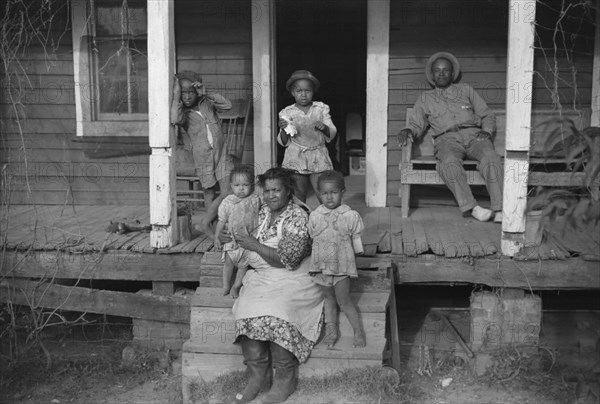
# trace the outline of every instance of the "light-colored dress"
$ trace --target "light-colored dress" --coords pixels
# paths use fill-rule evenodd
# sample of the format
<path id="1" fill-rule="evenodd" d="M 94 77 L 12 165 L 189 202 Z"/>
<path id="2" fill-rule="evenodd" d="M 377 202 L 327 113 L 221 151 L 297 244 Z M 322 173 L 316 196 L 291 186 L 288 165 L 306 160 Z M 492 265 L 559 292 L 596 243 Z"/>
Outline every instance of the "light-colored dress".
<path id="1" fill-rule="evenodd" d="M 261 204 L 260 196 L 255 192 L 244 199 L 232 194 L 227 196 L 220 204 L 218 210 L 218 220 L 226 224 L 229 232 L 233 234 L 254 234 L 258 226 L 258 217 Z M 223 251 L 232 251 L 239 248 L 237 242 L 234 240 L 223 245 Z"/>
<path id="2" fill-rule="evenodd" d="M 256 238 L 264 245 L 277 249 L 280 259 L 286 268 L 273 267 L 258 254 L 251 251 L 246 251 L 247 263 L 255 270 L 248 270 L 244 278 L 239 298 L 235 301 L 232 309 L 236 323 L 236 343 L 241 334 L 255 340 L 272 341 L 293 353 L 301 363 L 306 361 L 320 333 L 323 304 L 323 295 L 319 286 L 313 283 L 309 274 L 310 266 L 310 240 L 307 229 L 308 214 L 291 201 L 284 211 L 280 214 L 273 224 L 269 226 L 271 215 L 269 208 L 265 206 L 260 211 L 260 224 Z"/>
<path id="3" fill-rule="evenodd" d="M 312 273 L 322 273 L 326 275 L 344 275 L 352 277 L 358 276 L 355 260 L 355 254 L 360 254 L 364 252 L 360 233 L 364 230 L 364 225 L 360 214 L 344 204 L 332 210 L 321 205 L 310 214 L 309 223 L 309 234 L 313 238 L 312 255 Z"/>
<path id="4" fill-rule="evenodd" d="M 287 148 L 285 154 L 282 167 L 296 171 L 301 174 L 306 174 L 319 173 L 328 170 L 332 170 L 333 166 L 325 144 L 327 142 L 331 142 L 335 137 L 337 130 L 331 119 L 329 106 L 322 102 L 314 101 L 306 114 L 294 104 L 289 106 L 280 111 L 279 117 L 287 120 L 293 124 L 297 130 L 297 134 L 289 139 L 287 143 L 283 143 L 280 132 L 278 136 L 278 143 Z M 329 129 L 330 136 L 328 139 L 321 131 L 315 130 L 315 124 L 321 120 Z"/>

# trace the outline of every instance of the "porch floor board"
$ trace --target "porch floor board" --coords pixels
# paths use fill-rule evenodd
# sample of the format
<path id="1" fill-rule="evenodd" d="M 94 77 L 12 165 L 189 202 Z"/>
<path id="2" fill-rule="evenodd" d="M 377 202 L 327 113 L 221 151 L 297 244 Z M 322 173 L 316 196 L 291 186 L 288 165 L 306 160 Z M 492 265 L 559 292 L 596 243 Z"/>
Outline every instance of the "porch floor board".
<path id="1" fill-rule="evenodd" d="M 4 243 L 8 249 L 29 250 L 60 250 L 79 253 L 88 251 L 129 250 L 147 253 L 177 254 L 182 253 L 203 253 L 213 250 L 213 243 L 205 234 L 193 230 L 192 239 L 167 249 L 156 250 L 150 246 L 149 233 L 137 231 L 123 234 L 109 233 L 106 229 L 110 221 L 129 220 L 139 220 L 142 226 L 148 224 L 148 207 L 144 206 L 78 206 L 75 211 L 59 206 L 45 206 L 37 209 L 37 218 L 34 209 L 26 210 L 22 207 L 14 207 L 20 214 L 11 215 Z M 363 237 L 367 257 L 390 252 L 390 241 L 382 242 L 385 237 L 390 237 L 396 244 L 402 243 L 402 248 L 399 252 L 399 246 L 392 248 L 392 253 L 412 256 L 429 253 L 450 258 L 456 257 L 490 255 L 498 250 L 489 246 L 500 246 L 500 225 L 492 223 L 481 223 L 471 218 L 463 218 L 457 208 L 444 206 L 415 209 L 410 218 L 398 220 L 399 208 L 367 208 L 363 206 L 356 209 L 363 215 L 365 226 Z M 192 222 L 197 223 L 201 216 L 193 216 Z"/>

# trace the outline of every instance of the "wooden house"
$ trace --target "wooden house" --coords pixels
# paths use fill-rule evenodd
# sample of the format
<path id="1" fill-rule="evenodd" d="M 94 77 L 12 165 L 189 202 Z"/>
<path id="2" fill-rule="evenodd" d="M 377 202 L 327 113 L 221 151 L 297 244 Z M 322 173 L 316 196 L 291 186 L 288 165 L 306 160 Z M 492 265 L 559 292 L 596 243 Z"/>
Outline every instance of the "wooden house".
<path id="1" fill-rule="evenodd" d="M 252 99 L 253 111 L 243 158 L 260 172 L 277 163 L 279 155 L 275 139 L 277 111 L 291 101 L 283 90 L 288 74 L 297 69 L 310 69 L 322 82 L 321 98 L 331 106 L 333 118 L 341 130 L 340 150 L 344 151 L 344 117 L 355 111 L 364 119 L 365 163 L 364 184 L 356 192 L 368 218 L 373 255 L 360 262 L 364 269 L 375 269 L 373 296 L 362 299 L 366 312 L 381 322 L 389 284 L 381 281 L 387 273 L 397 283 L 472 283 L 498 287 L 548 289 L 600 288 L 600 276 L 595 264 L 563 254 L 561 260 L 543 260 L 544 273 L 538 272 L 540 259 L 556 258 L 547 254 L 517 265 L 512 258 L 524 244 L 529 155 L 540 133 L 534 129 L 541 117 L 553 116 L 551 111 L 576 118 L 584 126 L 599 126 L 600 46 L 597 6 L 570 10 L 566 21 L 559 21 L 561 3 L 517 0 L 468 1 L 359 0 L 297 1 L 252 0 L 86 0 L 49 10 L 31 3 L 29 13 L 44 22 L 51 12 L 54 18 L 44 42 L 25 42 L 18 57 L 4 61 L 4 89 L 0 107 L 2 123 L 3 239 L 2 295 L 27 303 L 16 291 L 52 288 L 39 306 L 124 315 L 143 321 L 188 324 L 190 304 L 202 315 L 205 299 L 173 296 L 175 282 L 197 282 L 200 267 L 200 291 L 217 285 L 218 268 L 205 235 L 183 242 L 179 240 L 176 200 L 176 169 L 177 135 L 169 119 L 173 75 L 179 70 L 198 70 L 208 88 L 232 99 Z M 425 195 L 414 199 L 416 211 L 407 219 L 400 218 L 401 156 L 396 137 L 419 93 L 428 88 L 423 69 L 428 56 L 439 50 L 453 51 L 462 64 L 462 81 L 470 83 L 504 119 L 505 171 L 524 174 L 505 188 L 503 226 L 469 223 L 452 209 L 432 207 Z M 152 282 L 153 294 L 131 293 L 50 284 L 32 279 L 96 279 Z M 122 235 L 105 233 L 109 220 L 134 217 L 153 227 L 150 234 L 136 232 Z M 373 355 L 356 359 L 373 361 Z"/>

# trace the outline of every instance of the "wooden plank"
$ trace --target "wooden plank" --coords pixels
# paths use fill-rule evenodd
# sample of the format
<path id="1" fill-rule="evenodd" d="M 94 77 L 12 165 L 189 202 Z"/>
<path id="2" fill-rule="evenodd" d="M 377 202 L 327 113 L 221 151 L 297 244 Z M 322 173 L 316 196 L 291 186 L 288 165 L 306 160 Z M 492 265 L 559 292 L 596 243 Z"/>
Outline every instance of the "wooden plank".
<path id="1" fill-rule="evenodd" d="M 565 260 L 527 261 L 515 261 L 509 258 L 493 259 L 489 258 L 477 260 L 472 265 L 460 259 L 449 259 L 432 256 L 421 255 L 418 260 L 393 260 L 393 266 L 397 272 L 397 279 L 400 284 L 412 283 L 433 284 L 454 284 L 458 283 L 483 284 L 492 287 L 505 287 L 541 290 L 563 289 L 568 290 L 600 289 L 600 274 L 597 263 L 573 258 Z"/>
<path id="2" fill-rule="evenodd" d="M 189 352 L 206 353 L 221 353 L 235 354 L 240 349 L 232 343 L 235 341 L 235 322 L 231 308 L 197 307 L 192 307 L 190 319 L 190 339 L 186 344 L 185 350 Z M 366 334 L 367 345 L 363 348 L 357 349 L 352 346 L 353 336 L 353 330 L 345 315 L 341 313 L 338 318 L 339 324 L 340 339 L 333 349 L 328 349 L 323 345 L 317 344 L 312 351 L 311 358 L 327 358 L 380 359 L 385 343 L 385 313 L 361 313 L 360 317 Z"/>
<path id="3" fill-rule="evenodd" d="M 384 231 L 379 227 L 382 220 L 382 208 L 361 208 L 357 209 L 363 220 L 364 228 L 361 237 L 364 248 L 364 256 L 371 256 L 375 255 L 379 243 L 384 235 Z M 389 209 L 386 209 L 388 222 L 387 226 L 389 226 Z M 383 215 L 385 218 L 385 213 Z"/>
<path id="4" fill-rule="evenodd" d="M 501 244 L 502 253 L 509 256 L 515 255 L 523 244 L 516 238 L 508 237 L 508 233 L 524 233 L 524 220 L 527 196 L 527 180 L 528 170 L 527 155 L 524 159 L 520 156 L 511 157 L 508 152 L 526 152 L 530 149 L 531 99 L 527 90 L 533 87 L 533 68 L 536 1 L 510 0 L 509 8 L 515 12 L 527 12 L 527 18 L 509 18 L 507 82 L 507 88 L 514 90 L 513 97 L 508 97 L 506 104 L 506 147 L 507 153 L 505 161 L 504 181 L 502 237 Z"/>
<path id="5" fill-rule="evenodd" d="M 389 299 L 387 307 L 389 334 L 389 339 L 388 343 L 391 350 L 391 355 L 392 365 L 397 372 L 401 372 L 400 347 L 400 325 L 398 321 L 397 303 L 396 299 L 395 286 L 398 283 L 396 279 L 397 271 L 393 270 L 391 274 L 391 278 L 392 284 L 390 290 Z"/>
<path id="6" fill-rule="evenodd" d="M 403 251 L 406 256 L 417 256 L 416 242 L 412 220 L 407 218 L 401 218 L 402 233 Z"/>
<path id="7" fill-rule="evenodd" d="M 198 287 L 192 299 L 191 307 L 204 307 L 227 308 L 232 308 L 234 300 L 230 295 L 224 296 L 221 288 Z M 384 313 L 388 297 L 388 293 L 378 292 L 355 292 L 350 294 L 352 300 L 355 304 L 359 312 L 364 313 Z"/>
<path id="8" fill-rule="evenodd" d="M 207 253 L 214 246 L 214 242 L 207 235 L 197 246 L 195 250 L 196 253 Z"/>
<path id="9" fill-rule="evenodd" d="M 416 220 L 416 217 L 411 220 L 413 227 L 413 231 L 415 242 L 416 254 L 419 255 L 425 252 L 429 249 L 427 238 L 424 225 L 420 220 Z"/>
<path id="10" fill-rule="evenodd" d="M 153 248 L 164 248 L 176 245 L 178 240 L 177 221 L 175 165 L 175 158 L 172 152 L 173 148 L 168 147 L 166 148 L 153 148 L 150 158 L 150 222 L 153 226 L 150 236 L 150 242 Z M 174 133 L 171 129 L 170 128 L 174 140 Z"/>
<path id="11" fill-rule="evenodd" d="M 382 207 L 386 206 L 387 163 L 386 159 L 387 155 L 386 145 L 387 141 L 388 103 L 388 81 L 390 76 L 388 72 L 389 56 L 390 0 L 367 0 L 367 66 L 366 157 L 367 163 L 366 172 L 365 195 L 367 207 Z"/>
<path id="12" fill-rule="evenodd" d="M 387 253 L 391 252 L 391 237 L 389 229 L 387 232 L 386 230 L 379 244 L 377 249 L 379 253 Z"/>
<path id="13" fill-rule="evenodd" d="M 394 207 L 390 207 L 390 219 L 391 249 L 391 253 L 396 255 L 400 255 L 404 253 L 402 241 L 402 228 L 401 213 L 401 209 Z"/>
<path id="14" fill-rule="evenodd" d="M 152 284 L 152 293 L 156 295 L 166 296 L 170 296 L 174 294 L 175 290 L 175 287 L 173 282 L 158 281 L 153 281 Z"/>
<path id="15" fill-rule="evenodd" d="M 184 253 L 190 253 L 195 252 L 196 248 L 207 239 L 208 236 L 202 234 L 193 239 L 188 243 L 186 243 L 182 249 L 183 254 Z"/>
<path id="16" fill-rule="evenodd" d="M 6 251 L 3 257 L 2 276 L 75 279 L 93 279 L 147 281 L 198 281 L 200 264 L 198 255 L 194 254 L 162 255 L 148 254 L 133 250 L 110 250 L 103 253 L 93 252 L 73 254 L 59 251 L 42 251 L 28 252 Z"/>
<path id="17" fill-rule="evenodd" d="M 92 289 L 73 286 L 65 286 L 47 283 L 17 279 L 10 279 L 6 278 L 0 284 L 0 300 L 14 304 L 29 306 L 32 302 L 37 307 L 53 308 L 81 312 L 88 312 L 144 319 L 182 323 L 189 323 L 189 304 L 185 299 L 173 297 L 168 298 L 141 294 Z"/>
<path id="18" fill-rule="evenodd" d="M 141 241 L 145 239 L 149 239 L 149 233 L 143 232 L 137 232 L 133 237 L 127 240 L 124 244 L 120 246 L 120 249 L 124 250 L 128 250 Z"/>
<path id="19" fill-rule="evenodd" d="M 351 278 L 351 283 L 350 288 L 351 292 L 375 292 L 388 290 L 391 283 L 390 279 L 387 278 L 387 271 L 359 270 L 358 269 L 359 278 Z M 199 277 L 200 287 L 216 288 L 222 288 L 222 278 L 221 273 L 222 269 L 222 265 L 220 266 L 201 266 L 201 273 Z"/>
<path id="20" fill-rule="evenodd" d="M 594 42 L 593 71 L 591 105 L 592 110 L 591 121 L 591 126 L 600 127 L 600 12 L 596 9 L 595 35 Z"/>
<path id="21" fill-rule="evenodd" d="M 527 184 L 529 172 L 529 163 L 527 157 L 527 152 L 515 152 L 507 151 L 507 156 L 504 163 L 504 171 L 503 216 L 502 229 L 501 250 L 504 255 L 511 256 L 517 253 L 523 244 L 524 240 L 525 223 L 526 217 L 525 212 L 527 201 Z"/>
<path id="22" fill-rule="evenodd" d="M 152 247 L 159 248 L 171 247 L 177 244 L 178 238 L 176 204 L 175 160 L 174 151 L 176 144 L 175 130 L 170 121 L 170 113 L 173 81 L 175 66 L 174 0 L 148 0 L 147 9 L 148 26 L 154 27 L 148 31 L 148 48 L 149 142 L 152 152 L 150 159 L 150 221 L 152 228 L 150 235 L 150 243 Z"/>
<path id="23" fill-rule="evenodd" d="M 251 38 L 252 48 L 252 82 L 260 84 L 253 87 L 253 99 L 257 101 L 253 105 L 253 111 L 254 119 L 253 123 L 254 143 L 254 166 L 259 168 L 255 174 L 260 174 L 275 163 L 273 135 L 277 129 L 272 125 L 276 122 L 275 101 L 275 86 L 264 87 L 264 83 L 275 83 L 275 48 L 274 44 L 275 6 L 275 0 L 252 0 L 252 9 L 261 10 L 261 17 L 252 23 L 252 34 Z"/>

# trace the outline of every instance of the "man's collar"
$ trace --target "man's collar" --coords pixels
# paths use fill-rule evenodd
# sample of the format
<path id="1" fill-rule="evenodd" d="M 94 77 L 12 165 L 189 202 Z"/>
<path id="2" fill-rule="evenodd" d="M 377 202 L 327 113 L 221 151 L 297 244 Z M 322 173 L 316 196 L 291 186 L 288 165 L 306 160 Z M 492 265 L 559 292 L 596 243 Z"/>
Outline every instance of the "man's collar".
<path id="1" fill-rule="evenodd" d="M 434 89 L 436 92 L 441 94 L 451 89 L 457 85 L 455 83 L 451 83 L 450 85 L 444 88 L 436 87 Z"/>

